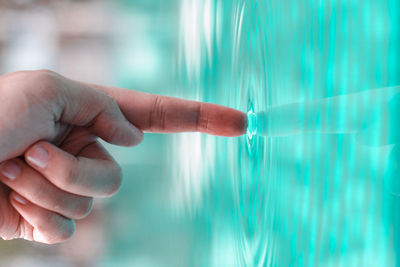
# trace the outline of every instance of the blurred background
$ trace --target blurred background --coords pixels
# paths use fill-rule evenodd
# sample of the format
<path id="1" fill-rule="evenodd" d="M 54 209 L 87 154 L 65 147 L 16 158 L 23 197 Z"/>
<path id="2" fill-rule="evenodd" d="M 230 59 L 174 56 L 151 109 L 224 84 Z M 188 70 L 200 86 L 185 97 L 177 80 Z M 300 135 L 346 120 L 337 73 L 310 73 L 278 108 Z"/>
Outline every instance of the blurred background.
<path id="1" fill-rule="evenodd" d="M 76 235 L 64 244 L 49 246 L 20 241 L 0 242 L 0 266 L 219 266 L 398 266 L 400 242 L 400 148 L 392 144 L 370 146 L 360 143 L 352 134 L 319 134 L 313 133 L 276 137 L 256 135 L 257 127 L 242 137 L 229 139 L 190 133 L 171 136 L 148 134 L 140 147 L 130 149 L 107 146 L 123 168 L 124 180 L 120 192 L 111 199 L 97 200 L 94 211 L 88 218 L 78 222 Z M 314 100 L 400 85 L 400 3 L 396 0 L 330 0 L 324 1 L 306 0 L 48 0 L 0 0 L 0 74 L 18 70 L 47 68 L 78 80 L 222 104 L 252 113 L 268 111 L 271 107 L 292 103 L 306 103 Z M 348 109 L 341 109 L 332 116 L 325 111 L 318 114 L 332 118 L 340 125 L 346 125 L 350 116 L 358 115 L 363 106 L 376 104 L 370 96 Z M 381 138 L 391 134 L 374 128 L 370 138 Z"/>

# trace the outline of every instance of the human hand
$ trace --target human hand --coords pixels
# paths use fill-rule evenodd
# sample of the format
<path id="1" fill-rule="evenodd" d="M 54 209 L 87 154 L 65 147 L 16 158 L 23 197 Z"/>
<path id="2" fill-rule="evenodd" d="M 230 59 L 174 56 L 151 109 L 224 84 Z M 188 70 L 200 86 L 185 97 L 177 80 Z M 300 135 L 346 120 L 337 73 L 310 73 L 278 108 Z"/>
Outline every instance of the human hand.
<path id="1" fill-rule="evenodd" d="M 50 244 L 64 241 L 74 233 L 74 219 L 84 218 L 89 212 L 94 197 L 102 197 L 111 195 L 117 191 L 121 180 L 121 172 L 118 166 L 96 140 L 97 136 L 113 144 L 131 146 L 140 143 L 143 137 L 142 131 L 151 132 L 172 132 L 195 131 L 224 136 L 236 136 L 244 133 L 246 126 L 246 116 L 241 112 L 216 105 L 147 94 L 123 89 L 89 85 L 73 81 L 49 71 L 11 73 L 0 77 L 0 98 L 4 104 L 0 108 L 0 162 L 4 162 L 0 167 L 4 171 L 0 178 L 4 184 L 0 185 L 0 235 L 5 239 L 22 238 Z M 25 151 L 25 161 L 17 157 L 22 156 Z"/>

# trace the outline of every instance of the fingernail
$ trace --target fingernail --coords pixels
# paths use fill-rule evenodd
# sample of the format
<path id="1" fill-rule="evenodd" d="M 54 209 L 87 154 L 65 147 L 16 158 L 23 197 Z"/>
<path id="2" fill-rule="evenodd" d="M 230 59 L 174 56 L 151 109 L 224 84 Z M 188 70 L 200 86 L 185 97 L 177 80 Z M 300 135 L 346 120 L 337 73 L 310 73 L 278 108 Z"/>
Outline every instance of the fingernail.
<path id="1" fill-rule="evenodd" d="M 29 151 L 27 158 L 28 160 L 29 161 L 35 165 L 40 168 L 43 168 L 47 166 L 50 159 L 50 155 L 49 154 L 43 147 L 38 145 L 31 149 L 30 153 Z"/>
<path id="2" fill-rule="evenodd" d="M 20 196 L 16 194 L 14 194 L 13 198 L 19 203 L 24 205 L 27 204 L 27 200 Z"/>
<path id="3" fill-rule="evenodd" d="M 2 174 L 6 177 L 11 180 L 15 180 L 16 177 L 20 174 L 21 170 L 18 164 L 12 161 L 7 161 L 0 166 L 0 170 Z"/>

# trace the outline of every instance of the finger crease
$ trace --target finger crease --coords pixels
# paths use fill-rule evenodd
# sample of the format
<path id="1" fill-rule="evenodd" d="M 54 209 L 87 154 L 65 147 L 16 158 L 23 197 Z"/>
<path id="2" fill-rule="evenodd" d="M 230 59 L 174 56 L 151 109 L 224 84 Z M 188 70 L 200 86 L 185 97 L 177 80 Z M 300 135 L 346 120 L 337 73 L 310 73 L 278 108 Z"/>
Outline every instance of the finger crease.
<path id="1" fill-rule="evenodd" d="M 149 130 L 157 130 L 157 126 L 162 130 L 166 129 L 165 128 L 165 111 L 163 107 L 163 98 L 160 96 L 156 95 L 155 98 L 154 102 L 153 107 L 150 112 L 149 123 Z"/>
<path id="2" fill-rule="evenodd" d="M 203 105 L 200 103 L 198 107 L 196 125 L 196 130 L 200 132 L 207 131 L 209 128 L 209 120 L 208 116 L 205 116 L 204 113 L 203 109 Z"/>
<path id="3" fill-rule="evenodd" d="M 99 142 L 96 140 L 94 140 L 90 142 L 86 145 L 80 149 L 76 155 L 79 155 L 86 149 L 90 146 L 97 144 Z M 79 157 L 78 158 L 79 160 Z"/>

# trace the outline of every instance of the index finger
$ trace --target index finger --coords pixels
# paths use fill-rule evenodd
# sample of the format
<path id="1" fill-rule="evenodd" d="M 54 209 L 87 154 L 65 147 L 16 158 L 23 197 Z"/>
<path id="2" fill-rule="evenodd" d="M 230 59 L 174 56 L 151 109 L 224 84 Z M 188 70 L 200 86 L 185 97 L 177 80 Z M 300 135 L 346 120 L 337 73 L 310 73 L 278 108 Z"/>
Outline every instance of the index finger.
<path id="1" fill-rule="evenodd" d="M 145 132 L 162 133 L 195 132 L 200 132 L 220 136 L 240 136 L 246 132 L 247 124 L 247 117 L 245 113 L 234 109 L 215 104 L 186 100 L 166 96 L 156 95 L 119 88 L 90 85 L 104 91 L 113 97 L 120 107 L 123 113 L 129 121 L 141 130 Z"/>

